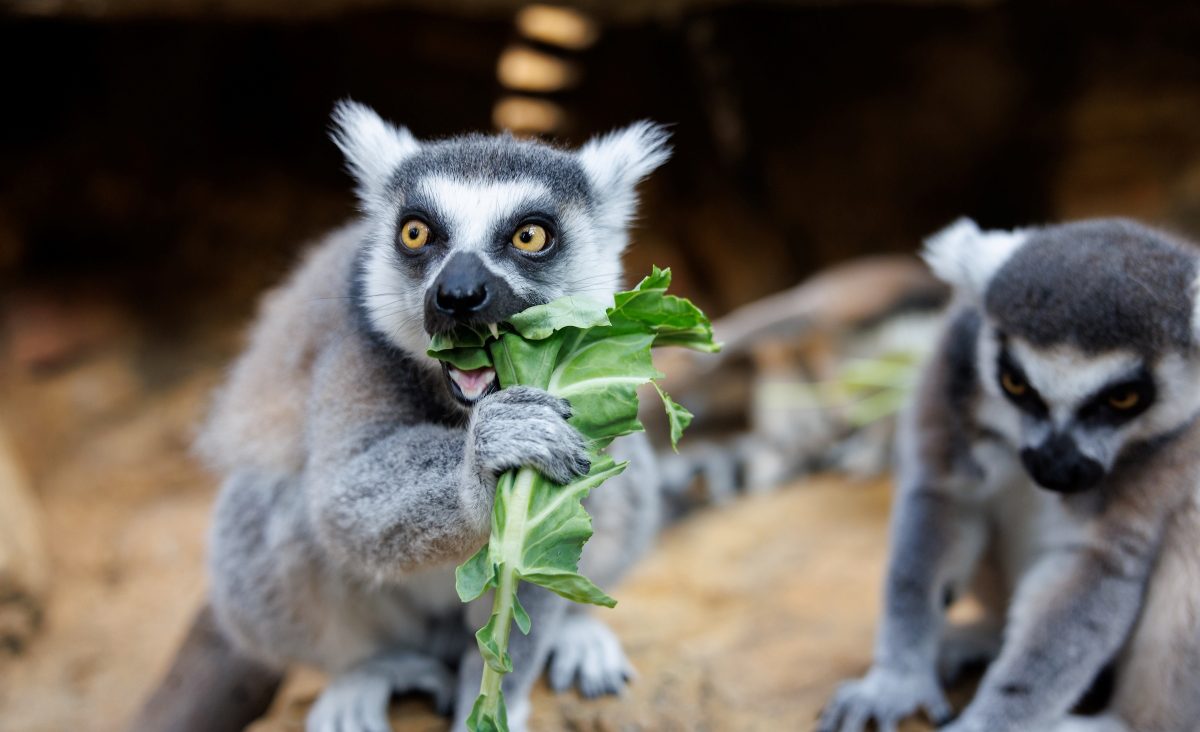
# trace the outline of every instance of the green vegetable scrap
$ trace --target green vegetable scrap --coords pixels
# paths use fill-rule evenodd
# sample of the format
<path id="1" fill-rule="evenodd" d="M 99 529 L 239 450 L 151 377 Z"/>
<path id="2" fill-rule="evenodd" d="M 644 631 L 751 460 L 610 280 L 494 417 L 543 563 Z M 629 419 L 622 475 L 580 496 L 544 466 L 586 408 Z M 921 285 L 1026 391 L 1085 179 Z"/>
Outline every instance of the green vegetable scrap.
<path id="1" fill-rule="evenodd" d="M 635 289 L 617 294 L 609 304 L 582 297 L 566 297 L 525 310 L 493 330 L 460 329 L 452 335 L 435 337 L 428 353 L 465 371 L 492 365 L 502 388 L 518 385 L 535 386 L 570 401 L 574 412 L 569 422 L 583 435 L 591 449 L 592 467 L 587 475 L 565 486 L 556 485 L 529 467 L 501 475 L 495 493 L 490 540 L 481 550 L 457 569 L 456 586 L 462 602 L 474 601 L 490 589 L 495 590 L 491 620 L 475 634 L 485 663 L 480 693 L 467 724 L 475 732 L 508 731 L 501 680 L 513 667 L 507 649 L 512 620 L 527 635 L 531 620 L 516 596 L 519 581 L 544 587 L 572 601 L 613 607 L 617 602 L 577 570 L 583 546 L 592 534 L 591 520 L 581 503 L 590 491 L 626 468 L 602 452 L 617 437 L 644 429 L 638 419 L 638 387 L 664 376 L 653 367 L 650 349 L 661 346 L 680 346 L 708 352 L 718 351 L 708 318 L 688 300 L 665 294 L 671 279 L 670 270 L 655 269 Z M 672 444 L 677 442 L 693 415 L 658 389 L 669 419 Z"/>

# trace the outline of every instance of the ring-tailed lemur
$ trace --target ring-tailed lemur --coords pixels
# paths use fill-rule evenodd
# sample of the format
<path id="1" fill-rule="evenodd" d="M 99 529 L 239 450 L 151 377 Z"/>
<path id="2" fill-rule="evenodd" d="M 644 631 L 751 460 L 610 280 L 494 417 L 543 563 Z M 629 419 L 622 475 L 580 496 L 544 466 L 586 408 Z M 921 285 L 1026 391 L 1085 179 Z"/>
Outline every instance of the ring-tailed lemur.
<path id="1" fill-rule="evenodd" d="M 895 730 L 900 719 L 923 710 L 936 720 L 951 714 L 939 682 L 969 660 L 992 661 L 973 700 L 947 729 L 955 732 L 1070 731 L 1190 732 L 1200 728 L 1200 380 L 1200 253 L 1167 235 L 1125 220 L 1101 220 L 1009 232 L 983 232 L 964 219 L 930 239 L 925 256 L 937 274 L 955 286 L 957 300 L 939 350 L 928 364 L 902 429 L 884 614 L 876 643 L 874 665 L 864 678 L 842 686 L 823 714 L 820 730 L 861 731 L 872 719 L 880 730 Z M 983 604 L 984 617 L 971 627 L 943 628 L 944 607 L 968 590 Z M 1115 684 L 1102 715 L 1088 717 L 1070 713 L 1103 672 Z"/>
<path id="2" fill-rule="evenodd" d="M 336 108 L 334 136 L 358 184 L 363 219 L 322 242 L 293 277 L 267 300 L 247 349 L 235 366 L 201 438 L 201 452 L 224 478 L 211 535 L 211 601 L 219 625 L 242 653 L 274 668 L 301 662 L 327 671 L 332 679 L 308 715 L 309 732 L 385 731 L 387 699 L 395 692 L 423 690 L 454 711 L 461 730 L 478 690 L 482 666 L 471 633 L 486 622 L 490 597 L 464 608 L 455 594 L 454 568 L 487 541 L 493 492 L 499 473 L 530 464 L 561 483 L 589 469 L 582 437 L 568 423 L 568 403 L 531 387 L 497 391 L 492 370 L 458 371 L 426 356 L 430 335 L 464 323 L 495 323 L 524 308 L 566 295 L 610 295 L 621 286 L 621 262 L 639 181 L 667 159 L 666 134 L 659 126 L 640 122 L 569 151 L 508 136 L 469 136 L 425 143 L 354 102 Z M 511 727 L 524 729 L 530 688 L 548 660 L 551 684 L 560 690 L 575 683 L 588 696 L 621 690 L 631 670 L 616 638 L 603 624 L 538 587 L 526 586 L 521 595 L 534 629 L 511 640 L 515 671 L 504 680 Z M 585 547 L 581 569 L 601 584 L 613 582 L 650 543 L 660 516 L 653 456 L 641 435 L 614 442 L 612 453 L 632 461 L 629 471 L 588 498 L 596 536 Z"/>

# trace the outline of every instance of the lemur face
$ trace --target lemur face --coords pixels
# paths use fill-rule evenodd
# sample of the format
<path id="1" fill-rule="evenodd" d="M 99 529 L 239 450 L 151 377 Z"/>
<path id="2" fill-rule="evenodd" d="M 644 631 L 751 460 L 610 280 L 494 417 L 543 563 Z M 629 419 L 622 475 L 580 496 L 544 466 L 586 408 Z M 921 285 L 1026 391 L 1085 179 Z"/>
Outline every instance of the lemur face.
<path id="1" fill-rule="evenodd" d="M 362 255 L 359 301 L 372 327 L 396 346 L 445 374 L 447 387 L 458 402 L 469 405 L 496 388 L 494 372 L 487 368 L 466 373 L 425 356 L 431 335 L 447 332 L 460 324 L 485 325 L 498 322 L 530 306 L 566 295 L 609 296 L 622 286 L 621 254 L 627 243 L 627 227 L 636 205 L 635 185 L 668 157 L 664 130 L 644 122 L 589 142 L 577 152 L 505 136 L 472 136 L 420 143 L 405 130 L 391 126 L 361 104 L 341 103 L 335 113 L 335 137 L 359 183 L 359 193 L 370 230 Z"/>
<path id="2" fill-rule="evenodd" d="M 1067 343 L 1041 348 L 991 327 L 981 344 L 979 371 L 989 392 L 1002 398 L 1016 414 L 1016 429 L 1007 436 L 1032 479 L 1043 488 L 1066 493 L 1085 491 L 1101 482 L 1130 444 L 1142 444 L 1160 434 L 1168 433 L 1200 405 L 1187 391 L 1171 388 L 1186 378 L 1189 367 L 1180 356 L 1149 363 L 1133 351 L 1117 350 L 1096 356 Z M 1185 402 L 1163 403 L 1161 391 Z"/>
<path id="3" fill-rule="evenodd" d="M 1002 413 L 988 422 L 1016 449 L 1028 474 L 1039 486 L 1067 494 L 1095 488 L 1134 449 L 1171 435 L 1200 415 L 1200 358 L 1195 339 L 1197 253 L 1157 232 L 1128 221 L 1087 222 L 1019 232 L 981 232 L 971 224 L 959 224 L 930 240 L 927 255 L 938 274 L 955 285 L 961 295 L 976 302 L 984 314 L 975 367 L 990 408 Z"/>

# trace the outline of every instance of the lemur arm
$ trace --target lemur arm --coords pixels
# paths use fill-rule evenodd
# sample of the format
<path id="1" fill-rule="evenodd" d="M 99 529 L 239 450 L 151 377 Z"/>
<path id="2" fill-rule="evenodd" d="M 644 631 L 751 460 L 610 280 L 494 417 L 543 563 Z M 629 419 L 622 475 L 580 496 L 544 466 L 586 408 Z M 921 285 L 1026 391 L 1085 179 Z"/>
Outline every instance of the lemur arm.
<path id="1" fill-rule="evenodd" d="M 1130 462 L 1113 473 L 1101 492 L 1064 499 L 1071 510 L 1092 512 L 1088 534 L 1082 545 L 1066 547 L 1047 556 L 1024 578 L 1011 605 L 1004 648 L 985 676 L 975 698 L 952 728 L 956 732 L 997 732 L 1036 729 L 1067 714 L 1106 665 L 1118 654 L 1138 620 L 1171 514 L 1190 497 L 1198 478 L 1194 457 L 1200 438 L 1200 430 L 1193 431 L 1144 459 Z"/>
<path id="2" fill-rule="evenodd" d="M 922 377 L 916 398 L 903 415 L 898 432 L 898 487 L 892 514 L 889 566 L 885 586 L 884 613 L 876 640 L 874 663 L 865 677 L 842 685 L 824 711 L 818 729 L 822 732 L 862 729 L 871 719 L 883 730 L 895 730 L 900 721 L 923 710 L 936 720 L 947 718 L 951 711 L 937 677 L 937 659 L 946 602 L 968 583 L 988 536 L 984 510 L 960 490 L 981 480 L 968 456 L 969 444 L 960 405 L 947 398 L 948 393 L 968 393 L 973 375 L 956 366 L 968 349 L 960 344 L 972 342 L 971 321 L 960 316 Z M 958 323 L 969 328 L 964 334 Z"/>
<path id="3" fill-rule="evenodd" d="M 491 494 L 478 475 L 465 474 L 466 430 L 420 421 L 420 416 L 396 394 L 369 344 L 352 335 L 323 353 L 314 364 L 309 426 L 310 457 L 304 480 L 309 514 L 321 543 L 348 567 L 375 577 L 387 577 L 467 555 L 486 540 Z"/>
<path id="4" fill-rule="evenodd" d="M 983 547 L 987 531 L 986 524 L 977 508 L 964 504 L 949 491 L 919 485 L 903 489 L 893 516 L 889 567 L 884 590 L 884 612 L 876 642 L 875 665 L 900 671 L 930 674 L 935 670 L 946 607 L 967 582 Z"/>
<path id="5" fill-rule="evenodd" d="M 1006 641 L 999 657 L 990 667 L 974 699 L 951 729 L 957 732 L 995 732 L 1037 729 L 1067 714 L 1123 644 L 1140 613 L 1146 580 L 1157 552 L 1155 535 L 1128 530 L 1107 535 L 1102 546 L 1090 547 L 1064 555 L 1047 557 L 1023 582 L 1011 609 Z"/>
<path id="6" fill-rule="evenodd" d="M 1194 457 L 1200 446 L 1200 429 L 1190 429 L 1187 434 L 1138 460 L 1129 461 L 1112 474 L 1100 493 L 1065 499 L 1074 510 L 1094 513 L 1086 543 L 1050 554 L 1023 580 L 1011 605 L 1005 642 L 1000 655 L 986 673 L 976 697 L 951 729 L 961 732 L 1034 729 L 1069 712 L 1108 662 L 1117 655 L 1138 619 L 1170 516 L 1188 499 L 1200 479 Z"/>
<path id="7" fill-rule="evenodd" d="M 475 405 L 465 428 L 423 421 L 419 407 L 402 398 L 402 391 L 393 386 L 398 378 L 421 379 L 417 365 L 398 375 L 360 336 L 348 335 L 330 347 L 315 363 L 309 413 L 309 459 L 304 480 L 309 517 L 323 546 L 352 571 L 377 579 L 401 576 L 427 566 L 464 560 L 487 540 L 496 476 L 506 470 L 529 464 L 561 484 L 589 469 L 581 436 L 566 421 L 570 406 L 542 391 L 516 387 L 486 397 Z M 409 393 L 422 387 L 406 384 Z M 435 380 L 427 388 L 443 388 Z"/>
<path id="8" fill-rule="evenodd" d="M 875 650 L 875 665 L 907 672 L 934 674 L 945 609 L 950 601 L 964 592 L 988 538 L 986 511 L 967 493 L 989 478 L 972 457 L 967 400 L 976 388 L 976 374 L 963 366 L 971 363 L 977 320 L 970 311 L 957 314 L 918 385 L 916 399 L 902 416 L 897 453 L 898 493 L 892 513 L 888 574 L 885 586 L 885 605 Z"/>

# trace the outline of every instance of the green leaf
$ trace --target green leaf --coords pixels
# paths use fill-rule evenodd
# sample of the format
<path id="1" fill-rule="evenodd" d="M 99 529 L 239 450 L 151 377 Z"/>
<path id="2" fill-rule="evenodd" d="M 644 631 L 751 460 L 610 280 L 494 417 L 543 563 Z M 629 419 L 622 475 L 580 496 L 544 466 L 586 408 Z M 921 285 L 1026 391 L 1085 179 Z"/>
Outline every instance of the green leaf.
<path id="1" fill-rule="evenodd" d="M 501 685 L 502 675 L 512 670 L 506 644 L 513 621 L 524 634 L 530 631 L 531 619 L 516 595 L 519 582 L 533 583 L 575 602 L 613 607 L 617 602 L 577 570 L 584 545 L 592 534 L 592 522 L 582 503 L 591 491 L 626 468 L 602 452 L 614 438 L 643 429 L 638 417 L 638 388 L 663 376 L 652 366 L 651 348 L 674 345 L 705 351 L 717 350 L 709 320 L 689 301 L 665 293 L 671 281 L 671 271 L 655 268 L 635 289 L 615 295 L 610 306 L 585 297 L 568 297 L 528 309 L 496 328 L 485 330 L 466 327 L 432 339 L 428 354 L 464 370 L 493 365 L 501 388 L 522 385 L 538 387 L 570 401 L 573 411 L 570 423 L 587 439 L 593 462 L 589 474 L 564 486 L 555 485 L 529 467 L 503 474 L 496 484 L 489 543 L 456 570 L 456 588 L 463 602 L 474 601 L 493 589 L 493 613 L 476 638 L 485 663 L 481 691 L 467 724 L 475 732 L 508 731 Z M 672 445 L 677 443 L 693 415 L 658 388 L 670 424 Z"/>
<path id="2" fill-rule="evenodd" d="M 502 691 L 497 688 L 495 701 L 484 695 L 478 697 L 467 720 L 468 729 L 478 732 L 509 732 L 506 709 Z M 487 707 L 494 706 L 494 710 Z"/>
<path id="3" fill-rule="evenodd" d="M 670 436 L 672 447 L 677 451 L 678 442 L 683 432 L 691 422 L 694 415 L 688 410 L 677 403 L 656 383 L 655 388 L 662 402 L 668 418 L 670 429 Z"/>
<path id="4" fill-rule="evenodd" d="M 528 341 L 513 333 L 509 333 L 492 343 L 490 347 L 500 385 L 505 388 L 516 385 L 536 386 L 544 389 L 557 365 L 560 350 L 564 340 L 564 334 L 559 333 L 539 341 Z"/>
<path id="5" fill-rule="evenodd" d="M 485 347 L 491 334 L 486 332 L 481 332 L 466 326 L 462 326 L 452 334 L 439 334 L 432 337 L 427 353 L 431 357 L 447 362 L 461 370 L 471 370 L 492 365 L 490 355 Z"/>
<path id="6" fill-rule="evenodd" d="M 480 597 L 489 589 L 495 587 L 495 566 L 491 560 L 489 546 L 485 544 L 479 551 L 464 563 L 456 568 L 456 590 L 462 602 L 470 602 Z"/>
<path id="7" fill-rule="evenodd" d="M 579 296 L 569 296 L 558 299 L 546 304 L 533 307 L 511 317 L 509 322 L 522 337 L 531 340 L 542 340 L 559 330 L 568 327 L 583 329 L 608 325 L 607 309 L 612 305 L 593 298 Z"/>
<path id="8" fill-rule="evenodd" d="M 687 299 L 665 294 L 671 280 L 670 269 L 660 270 L 656 266 L 650 276 L 646 278 L 633 290 L 617 294 L 614 299 L 614 307 L 608 314 L 615 332 L 652 332 L 655 336 L 654 347 L 681 346 L 708 352 L 719 351 L 719 344 L 714 343 L 710 320 Z"/>
<path id="9" fill-rule="evenodd" d="M 592 582 L 578 572 L 547 571 L 528 575 L 522 575 L 522 580 L 544 587 L 567 599 L 577 603 L 598 605 L 612 608 L 617 604 L 615 599 L 611 598 Z"/>
<path id="10" fill-rule="evenodd" d="M 521 603 L 517 594 L 513 592 L 513 604 L 514 618 L 518 627 L 524 635 L 528 635 L 531 628 L 531 619 Z"/>
<path id="11" fill-rule="evenodd" d="M 592 489 L 624 471 L 628 463 L 615 463 L 611 457 L 602 455 L 596 457 L 587 476 L 560 487 L 541 479 L 533 491 L 524 526 L 524 536 L 519 544 L 520 561 L 514 568 L 522 580 L 532 582 L 558 592 L 557 587 L 567 587 L 558 575 L 576 573 L 583 546 L 592 534 L 591 520 L 581 503 Z M 541 577 L 548 577 L 556 586 L 544 585 L 536 580 Z"/>
<path id="12" fill-rule="evenodd" d="M 496 635 L 499 624 L 500 616 L 494 613 L 490 616 L 488 623 L 476 633 L 476 640 L 482 656 L 487 666 L 502 674 L 512 672 L 512 662 L 506 648 L 502 648 L 497 642 Z"/>

